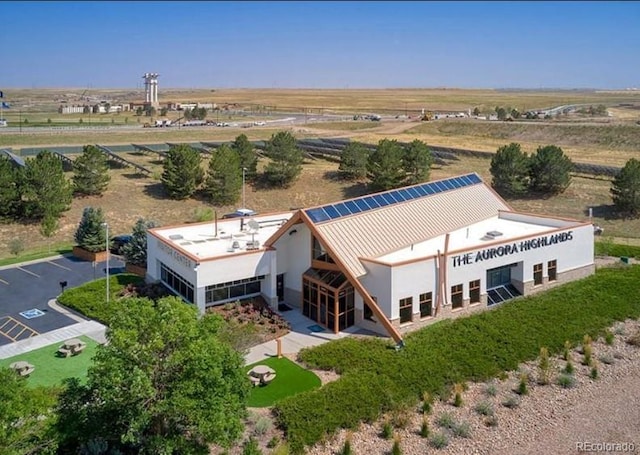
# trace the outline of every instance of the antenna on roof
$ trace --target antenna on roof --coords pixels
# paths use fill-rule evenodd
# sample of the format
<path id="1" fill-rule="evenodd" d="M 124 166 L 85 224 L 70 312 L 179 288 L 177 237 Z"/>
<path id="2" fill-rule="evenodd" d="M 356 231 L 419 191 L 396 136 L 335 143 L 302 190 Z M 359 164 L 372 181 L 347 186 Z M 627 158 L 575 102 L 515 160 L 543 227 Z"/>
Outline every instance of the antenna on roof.
<path id="1" fill-rule="evenodd" d="M 259 231 L 260 227 L 259 223 L 256 220 L 252 219 L 247 222 L 248 229 L 248 233 L 250 233 L 252 237 L 252 244 L 255 244 L 254 238 L 256 233 Z"/>

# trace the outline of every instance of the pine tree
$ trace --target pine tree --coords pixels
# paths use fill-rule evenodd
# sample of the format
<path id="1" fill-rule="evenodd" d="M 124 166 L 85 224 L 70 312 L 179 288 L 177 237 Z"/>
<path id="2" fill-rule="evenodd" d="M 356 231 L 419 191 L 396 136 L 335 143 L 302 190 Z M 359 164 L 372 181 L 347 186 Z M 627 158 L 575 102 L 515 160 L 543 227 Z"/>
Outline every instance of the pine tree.
<path id="1" fill-rule="evenodd" d="M 238 200 L 242 186 L 242 169 L 240 165 L 240 157 L 227 145 L 223 143 L 214 153 L 210 159 L 208 173 L 204 190 L 208 195 L 214 205 L 229 205 L 233 204 Z"/>
<path id="2" fill-rule="evenodd" d="M 521 152 L 520 144 L 516 143 L 511 144 L 500 147 L 492 158 L 490 170 L 492 175 L 492 187 L 499 193 L 504 196 L 520 196 L 526 194 L 529 184 L 529 160 L 526 153 Z"/>
<path id="3" fill-rule="evenodd" d="M 547 195 L 555 195 L 564 192 L 571 182 L 571 177 L 570 173 L 573 168 L 573 164 L 569 157 L 564 154 L 561 148 L 553 145 L 547 145 L 549 146 L 539 147 L 536 152 L 530 158 L 529 163 L 530 185 L 534 191 Z"/>
<path id="4" fill-rule="evenodd" d="M 77 245 L 88 251 L 95 252 L 105 251 L 106 235 L 106 229 L 104 225 L 105 219 L 101 208 L 86 207 L 83 211 L 82 217 L 74 236 L 74 239 Z"/>
<path id="5" fill-rule="evenodd" d="M 295 181 L 302 171 L 302 167 L 303 157 L 302 152 L 297 146 L 295 137 L 289 131 L 283 131 L 273 135 L 267 144 L 267 154 L 271 161 L 266 167 L 264 172 L 267 182 L 275 187 L 287 188 Z"/>
<path id="6" fill-rule="evenodd" d="M 181 200 L 186 199 L 194 194 L 198 187 L 202 182 L 204 173 L 201 167 L 201 157 L 198 151 L 185 144 L 181 144 L 176 146 L 172 146 L 167 153 L 164 162 L 164 170 L 161 177 L 161 180 L 167 192 L 171 198 Z"/>
<path id="7" fill-rule="evenodd" d="M 239 165 L 240 169 L 245 168 L 245 179 L 251 181 L 255 179 L 257 174 L 257 166 L 258 158 L 253 145 L 248 139 L 245 134 L 240 134 L 231 144 L 231 149 L 239 156 Z"/>
<path id="8" fill-rule="evenodd" d="M 74 160 L 73 169 L 74 171 L 73 180 L 75 192 L 84 195 L 99 195 L 103 194 L 107 187 L 110 180 L 108 161 L 106 155 L 93 145 L 88 145 L 83 148 L 83 154 Z"/>
<path id="9" fill-rule="evenodd" d="M 48 151 L 43 150 L 33 159 L 27 159 L 20 181 L 20 191 L 22 198 L 24 215 L 28 218 L 40 220 L 48 215 L 57 218 L 65 211 L 69 209 L 72 199 L 72 185 L 65 177 L 61 161 Z"/>
<path id="10" fill-rule="evenodd" d="M 146 268 L 147 264 L 147 230 L 156 227 L 156 223 L 151 220 L 146 220 L 142 218 L 139 218 L 134 225 L 130 242 L 124 245 L 122 249 L 126 262 L 131 264 Z"/>
<path id="11" fill-rule="evenodd" d="M 367 174 L 367 164 L 369 156 L 369 151 L 362 143 L 356 142 L 350 142 L 343 150 L 340 157 L 340 164 L 338 169 L 340 173 L 345 179 L 356 180 L 365 178 Z"/>
<path id="12" fill-rule="evenodd" d="M 12 161 L 3 155 L 0 159 L 0 219 L 13 221 L 19 216 L 21 205 L 19 186 L 19 177 L 20 171 Z"/>
<path id="13" fill-rule="evenodd" d="M 402 186 L 405 176 L 405 172 L 403 166 L 403 159 L 404 151 L 401 145 L 395 140 L 384 139 L 379 142 L 375 151 L 370 154 L 367 165 L 368 172 L 368 176 L 371 181 L 370 185 L 373 191 L 384 191 Z"/>
<path id="14" fill-rule="evenodd" d="M 626 162 L 625 166 L 621 170 L 614 179 L 610 190 L 615 207 L 619 212 L 636 218 L 640 213 L 640 161 L 634 158 Z"/>
<path id="15" fill-rule="evenodd" d="M 429 180 L 430 168 L 433 162 L 433 158 L 431 152 L 425 143 L 415 138 L 409 145 L 405 147 L 403 159 L 403 164 L 405 172 L 408 174 L 406 183 L 410 185 L 424 182 Z"/>

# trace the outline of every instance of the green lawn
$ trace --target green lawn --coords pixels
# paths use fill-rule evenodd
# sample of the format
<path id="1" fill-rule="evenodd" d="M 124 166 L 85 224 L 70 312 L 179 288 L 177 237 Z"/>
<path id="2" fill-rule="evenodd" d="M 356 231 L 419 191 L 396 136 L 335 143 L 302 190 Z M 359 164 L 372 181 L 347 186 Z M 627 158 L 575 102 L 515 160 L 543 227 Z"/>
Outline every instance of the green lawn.
<path id="1" fill-rule="evenodd" d="M 87 346 L 83 352 L 77 355 L 66 358 L 59 357 L 55 354 L 62 343 L 58 343 L 51 345 L 23 354 L 18 355 L 14 357 L 0 360 L 0 366 L 7 367 L 13 362 L 23 360 L 28 362 L 35 366 L 35 370 L 27 380 L 29 387 L 46 386 L 52 386 L 61 384 L 62 380 L 69 377 L 77 377 L 83 380 L 86 378 L 87 372 L 99 343 L 85 336 L 81 336 L 78 338 L 87 343 Z"/>
<path id="2" fill-rule="evenodd" d="M 273 357 L 253 364 L 246 367 L 246 372 L 257 365 L 267 365 L 276 371 L 276 377 L 271 383 L 266 386 L 257 386 L 252 388 L 248 403 L 248 407 L 267 407 L 272 405 L 280 399 L 306 391 L 319 388 L 322 385 L 320 379 L 313 373 L 303 368 L 286 358 L 281 358 Z"/>

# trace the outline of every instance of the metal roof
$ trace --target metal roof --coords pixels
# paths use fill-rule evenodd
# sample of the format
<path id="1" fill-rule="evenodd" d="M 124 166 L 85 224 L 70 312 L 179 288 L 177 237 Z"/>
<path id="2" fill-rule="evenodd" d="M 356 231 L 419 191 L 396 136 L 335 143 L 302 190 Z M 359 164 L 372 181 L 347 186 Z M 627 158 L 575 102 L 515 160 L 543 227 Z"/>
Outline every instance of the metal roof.
<path id="1" fill-rule="evenodd" d="M 355 276 L 361 276 L 367 273 L 359 258 L 375 258 L 415 243 L 423 241 L 497 215 L 500 210 L 510 211 L 510 207 L 486 185 L 480 182 L 420 197 L 351 215 L 314 223 L 315 227 Z"/>

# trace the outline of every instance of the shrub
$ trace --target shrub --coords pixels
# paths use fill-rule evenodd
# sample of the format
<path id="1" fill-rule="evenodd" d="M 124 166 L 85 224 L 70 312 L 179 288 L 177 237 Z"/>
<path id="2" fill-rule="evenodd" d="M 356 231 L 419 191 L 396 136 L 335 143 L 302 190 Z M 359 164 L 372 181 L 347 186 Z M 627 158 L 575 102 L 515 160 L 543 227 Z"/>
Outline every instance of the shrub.
<path id="1" fill-rule="evenodd" d="M 214 213 L 212 208 L 208 207 L 197 207 L 194 211 L 193 218 L 195 222 L 201 222 L 212 221 L 214 218 Z"/>
<path id="2" fill-rule="evenodd" d="M 444 448 L 448 445 L 449 441 L 449 440 L 446 434 L 442 432 L 435 432 L 429 439 L 430 444 L 436 449 L 440 449 Z"/>
<path id="3" fill-rule="evenodd" d="M 575 370 L 573 363 L 570 361 L 568 361 L 565 366 L 564 371 L 567 374 L 573 374 Z"/>
<path id="4" fill-rule="evenodd" d="M 484 425 L 488 427 L 494 427 L 498 426 L 498 420 L 496 416 L 494 415 L 486 417 L 483 421 Z"/>
<path id="5" fill-rule="evenodd" d="M 457 437 L 468 438 L 470 437 L 471 433 L 471 431 L 470 426 L 468 422 L 459 422 L 461 423 L 456 423 L 451 429 L 453 435 Z"/>
<path id="6" fill-rule="evenodd" d="M 484 391 L 486 395 L 492 397 L 497 395 L 497 388 L 495 384 L 491 383 L 489 384 L 487 384 Z"/>
<path id="7" fill-rule="evenodd" d="M 271 449 L 274 448 L 279 445 L 280 439 L 280 438 L 276 436 L 273 436 L 268 442 L 266 447 Z"/>
<path id="8" fill-rule="evenodd" d="M 482 401 L 478 403 L 477 403 L 474 409 L 478 414 L 486 416 L 490 416 L 494 415 L 494 410 L 492 404 L 486 401 Z"/>
<path id="9" fill-rule="evenodd" d="M 453 415 L 447 412 L 444 412 L 438 416 L 436 420 L 436 424 L 441 427 L 451 429 L 456 423 L 454 418 Z"/>
<path id="10" fill-rule="evenodd" d="M 589 335 L 585 335 L 583 340 L 582 349 L 583 357 L 582 364 L 587 366 L 591 365 L 592 361 L 592 352 L 593 354 L 592 340 Z"/>
<path id="11" fill-rule="evenodd" d="M 538 366 L 538 383 L 542 385 L 549 384 L 550 380 L 551 368 L 551 363 L 548 349 L 545 347 L 541 347 L 540 352 Z"/>
<path id="12" fill-rule="evenodd" d="M 512 409 L 518 407 L 520 403 L 518 398 L 514 396 L 511 396 L 502 401 L 502 405 L 507 408 Z"/>
<path id="13" fill-rule="evenodd" d="M 242 455 L 262 455 L 263 453 L 259 447 L 258 444 L 257 440 L 252 437 L 251 437 L 246 441 L 244 442 L 243 446 Z"/>
<path id="14" fill-rule="evenodd" d="M 504 381 L 506 381 L 509 377 L 508 373 L 505 371 L 500 371 L 497 376 L 499 380 Z"/>
<path id="15" fill-rule="evenodd" d="M 266 417 L 262 416 L 256 420 L 254 428 L 254 432 L 257 436 L 261 436 L 265 434 L 272 428 L 272 424 L 270 419 Z"/>
<path id="16" fill-rule="evenodd" d="M 400 442 L 400 438 L 399 436 L 395 436 L 394 438 L 394 442 L 392 448 L 392 452 L 391 450 L 392 455 L 400 455 L 403 453 L 401 447 Z"/>
<path id="17" fill-rule="evenodd" d="M 425 415 L 422 420 L 420 431 L 419 433 L 421 437 L 426 438 L 430 437 L 430 432 L 429 421 L 427 417 Z"/>
<path id="18" fill-rule="evenodd" d="M 564 388 L 571 388 L 575 386 L 576 381 L 574 376 L 569 374 L 564 373 L 559 375 L 558 380 L 558 385 L 559 385 Z"/>
<path id="19" fill-rule="evenodd" d="M 614 344 L 615 337 L 613 333 L 609 330 L 606 330 L 605 333 L 605 343 L 610 346 Z"/>
<path id="20" fill-rule="evenodd" d="M 348 432 L 345 439 L 342 449 L 340 452 L 341 455 L 352 455 L 353 451 L 351 445 L 351 440 L 352 436 L 350 432 Z"/>
<path id="21" fill-rule="evenodd" d="M 463 406 L 462 393 L 464 390 L 464 384 L 458 383 L 456 383 L 454 387 L 455 396 L 454 401 L 454 406 L 457 407 L 461 407 Z"/>
<path id="22" fill-rule="evenodd" d="M 609 365 L 613 364 L 615 362 L 615 358 L 612 356 L 608 354 L 606 354 L 599 357 L 600 362 Z"/>
<path id="23" fill-rule="evenodd" d="M 633 346 L 640 347 L 640 330 L 636 330 L 636 332 L 628 337 L 626 341 L 627 341 L 627 343 Z"/>
<path id="24" fill-rule="evenodd" d="M 391 424 L 388 420 L 384 420 L 382 428 L 381 435 L 382 438 L 388 440 L 392 438 L 393 434 L 393 428 Z"/>
<path id="25" fill-rule="evenodd" d="M 24 242 L 22 239 L 17 238 L 11 240 L 8 245 L 9 246 L 9 250 L 11 254 L 17 257 L 19 255 L 24 251 L 25 247 Z"/>
<path id="26" fill-rule="evenodd" d="M 520 378 L 518 385 L 517 390 L 516 390 L 519 395 L 527 395 L 528 393 L 528 377 L 526 373 L 521 373 Z"/>
<path id="27" fill-rule="evenodd" d="M 424 392 L 422 398 L 423 399 L 422 406 L 422 413 L 425 414 L 430 414 L 432 410 L 432 403 L 433 399 L 429 392 Z"/>
<path id="28" fill-rule="evenodd" d="M 392 411 L 391 416 L 391 423 L 394 428 L 401 429 L 405 429 L 411 422 L 411 412 L 407 408 L 403 409 L 396 409 Z"/>

